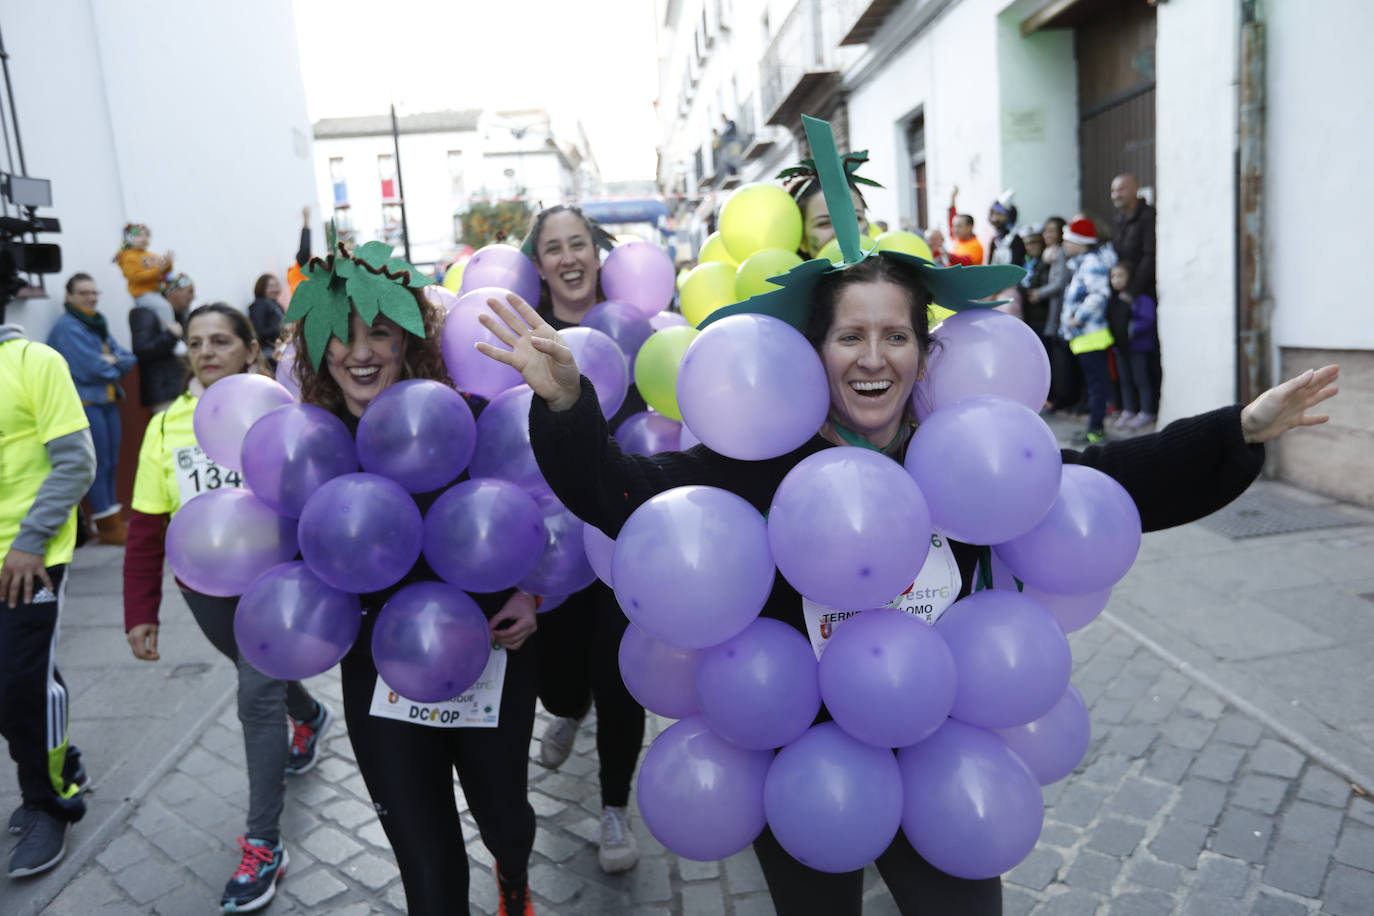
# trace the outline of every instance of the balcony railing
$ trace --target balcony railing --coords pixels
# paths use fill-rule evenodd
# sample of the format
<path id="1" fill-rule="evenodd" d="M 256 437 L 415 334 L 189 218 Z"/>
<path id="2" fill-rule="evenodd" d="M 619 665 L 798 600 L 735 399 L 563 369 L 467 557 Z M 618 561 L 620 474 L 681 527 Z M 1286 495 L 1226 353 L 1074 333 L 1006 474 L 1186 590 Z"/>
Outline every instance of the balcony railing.
<path id="1" fill-rule="evenodd" d="M 782 124 L 792 120 L 796 113 L 793 109 L 808 96 L 828 83 L 838 83 L 838 74 L 843 62 L 840 42 L 868 4 L 860 0 L 799 0 L 781 23 L 760 64 L 760 102 L 767 124 Z"/>

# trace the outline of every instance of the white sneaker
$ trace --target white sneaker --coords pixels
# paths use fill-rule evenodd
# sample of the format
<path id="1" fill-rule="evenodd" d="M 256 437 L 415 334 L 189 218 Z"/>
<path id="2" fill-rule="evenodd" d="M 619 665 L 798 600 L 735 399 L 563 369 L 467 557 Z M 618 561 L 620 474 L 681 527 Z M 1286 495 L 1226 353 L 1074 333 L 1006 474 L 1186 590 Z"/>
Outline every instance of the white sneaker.
<path id="1" fill-rule="evenodd" d="M 539 761 L 545 768 L 556 769 L 564 763 L 570 754 L 582 719 L 567 717 L 557 717 L 546 729 L 541 739 L 540 757 Z"/>
<path id="2" fill-rule="evenodd" d="M 637 864 L 639 857 L 637 841 L 630 829 L 628 811 L 626 807 L 604 806 L 600 825 L 598 861 L 604 872 L 613 874 L 630 870 Z"/>

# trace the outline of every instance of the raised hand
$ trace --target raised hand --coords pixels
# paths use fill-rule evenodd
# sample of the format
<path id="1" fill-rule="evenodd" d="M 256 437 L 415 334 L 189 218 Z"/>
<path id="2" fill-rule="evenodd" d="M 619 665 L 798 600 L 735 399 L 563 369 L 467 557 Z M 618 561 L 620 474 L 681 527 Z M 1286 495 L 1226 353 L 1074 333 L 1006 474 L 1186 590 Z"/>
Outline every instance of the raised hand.
<path id="1" fill-rule="evenodd" d="M 492 297 L 487 303 L 497 317 L 483 314 L 479 319 L 509 350 L 478 341 L 476 347 L 483 355 L 510 366 L 520 372 L 535 394 L 544 399 L 555 412 L 569 409 L 581 396 L 580 374 L 572 353 L 553 327 L 517 295 L 510 293 L 504 301 Z"/>
<path id="2" fill-rule="evenodd" d="M 1329 365 L 1319 369 L 1307 371 L 1264 392 L 1242 410 L 1241 417 L 1242 432 L 1246 443 L 1261 443 L 1272 440 L 1289 430 L 1301 426 L 1313 426 L 1329 421 L 1329 415 L 1308 415 L 1307 410 L 1337 394 L 1339 389 L 1334 386 L 1339 370 L 1338 365 Z"/>

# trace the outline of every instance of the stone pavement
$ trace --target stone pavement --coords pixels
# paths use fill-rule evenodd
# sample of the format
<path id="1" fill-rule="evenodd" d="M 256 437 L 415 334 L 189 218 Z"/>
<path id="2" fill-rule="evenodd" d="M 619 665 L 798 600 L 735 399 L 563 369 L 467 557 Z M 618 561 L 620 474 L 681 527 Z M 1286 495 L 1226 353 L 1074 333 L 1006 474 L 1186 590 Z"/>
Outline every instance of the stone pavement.
<path id="1" fill-rule="evenodd" d="M 1005 879 L 1007 916 L 1023 914 L 1320 914 L 1374 915 L 1374 804 L 1364 791 L 1374 770 L 1374 597 L 1374 513 L 1335 505 L 1355 522 L 1351 527 L 1232 541 L 1197 524 L 1146 536 L 1138 564 L 1116 590 L 1104 618 L 1072 637 L 1076 684 L 1091 708 L 1093 745 L 1076 773 L 1045 791 L 1047 821 L 1037 850 Z M 84 547 L 75 564 L 58 660 L 73 690 L 72 731 L 96 782 L 88 818 L 72 830 L 67 861 L 46 877 L 0 884 L 0 914 L 189 914 L 210 912 L 236 860 L 247 792 L 230 665 L 216 657 L 170 588 L 158 664 L 136 663 L 125 647 L 119 613 L 119 550 Z M 589 723 L 559 773 L 530 764 L 532 800 L 540 820 L 530 875 L 538 912 L 553 914 L 771 914 L 758 863 L 748 851 L 722 863 L 695 863 L 667 854 L 634 818 L 643 859 L 627 876 L 604 876 L 596 863 L 598 796 L 593 731 Z M 355 766 L 340 715 L 318 768 L 290 782 L 283 827 L 293 865 L 268 912 L 357 914 L 405 912 L 399 877 Z M 475 911 L 494 912 L 496 892 L 487 853 L 465 815 Z M 884 916 L 898 911 L 870 868 L 864 912 Z M 18 803 L 11 768 L 0 768 L 0 812 Z M 310 683 L 339 710 L 338 676 L 330 672 Z M 1303 501 L 1330 502 L 1263 480 L 1257 486 Z M 650 719 L 649 740 L 668 722 Z"/>

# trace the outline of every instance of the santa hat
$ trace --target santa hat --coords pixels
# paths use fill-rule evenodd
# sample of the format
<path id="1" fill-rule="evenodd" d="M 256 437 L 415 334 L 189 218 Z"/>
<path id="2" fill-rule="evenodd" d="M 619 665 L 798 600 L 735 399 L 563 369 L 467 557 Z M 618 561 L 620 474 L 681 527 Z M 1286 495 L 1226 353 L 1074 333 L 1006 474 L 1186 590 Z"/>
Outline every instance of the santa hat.
<path id="1" fill-rule="evenodd" d="M 1085 219 L 1079 219 L 1072 222 L 1063 233 L 1063 240 L 1084 245 L 1095 245 L 1099 241 L 1095 226 L 1091 220 Z"/>

